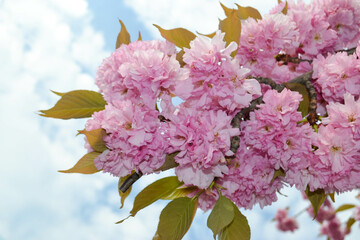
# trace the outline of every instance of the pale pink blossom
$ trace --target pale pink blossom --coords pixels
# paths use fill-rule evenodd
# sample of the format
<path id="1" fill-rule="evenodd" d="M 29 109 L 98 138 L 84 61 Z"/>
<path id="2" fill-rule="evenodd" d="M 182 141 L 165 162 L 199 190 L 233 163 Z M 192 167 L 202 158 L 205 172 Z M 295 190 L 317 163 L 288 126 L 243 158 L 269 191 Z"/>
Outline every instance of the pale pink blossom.
<path id="1" fill-rule="evenodd" d="M 359 152 L 360 146 L 360 142 L 354 140 L 350 129 L 338 128 L 337 129 L 330 125 L 326 126 L 321 126 L 312 143 L 318 149 L 314 152 L 315 156 L 311 159 L 311 163 L 308 170 L 314 175 L 314 180 L 309 183 L 311 190 L 319 189 L 320 188 L 325 190 L 325 192 L 344 192 L 359 187 L 360 183 L 360 179 L 359 175 L 360 171 L 360 156 Z"/>
<path id="2" fill-rule="evenodd" d="M 95 81 L 107 102 L 111 103 L 112 101 L 129 99 L 137 102 L 141 102 L 151 108 L 155 107 L 157 98 L 161 97 L 161 95 L 167 95 L 174 94 L 186 98 L 191 90 L 191 82 L 188 82 L 188 70 L 180 67 L 175 55 L 175 45 L 165 42 L 156 41 L 144 42 L 137 41 L 126 45 L 122 45 L 109 57 L 105 59 L 99 68 L 97 74 Z M 183 85 L 184 82 L 187 82 L 187 87 L 186 92 L 183 86 L 179 88 L 178 84 Z"/>
<path id="3" fill-rule="evenodd" d="M 326 57 L 319 55 L 313 62 L 314 73 L 313 74 L 313 78 L 316 79 L 315 86 L 321 94 L 323 99 L 327 102 L 343 102 L 344 93 L 348 92 L 354 96 L 354 97 L 358 97 L 360 94 L 360 88 L 358 87 L 360 84 L 360 78 L 359 71 L 357 67 L 357 60 L 355 56 L 349 56 L 344 52 L 340 52 L 332 55 L 330 54 Z"/>
<path id="4" fill-rule="evenodd" d="M 179 151 L 174 160 L 179 164 L 175 171 L 180 180 L 189 185 L 194 185 L 204 189 L 208 187 L 215 177 L 222 177 L 228 170 L 225 157 L 235 154 L 230 151 L 230 140 L 232 136 L 239 135 L 239 129 L 232 128 L 230 124 L 232 117 L 221 111 L 198 111 L 194 109 L 183 108 L 179 108 L 179 111 L 171 117 L 166 133 L 170 146 L 168 152 L 174 152 Z"/>
<path id="5" fill-rule="evenodd" d="M 278 199 L 276 193 L 282 188 L 283 184 L 279 178 L 273 179 L 274 177 L 275 170 L 268 160 L 266 156 L 255 150 L 249 149 L 245 146 L 241 145 L 236 154 L 236 158 L 232 160 L 232 166 L 227 174 L 223 177 L 218 179 L 217 183 L 223 187 L 222 191 L 223 195 L 229 198 L 238 206 L 247 209 L 251 209 L 256 203 L 262 208 L 265 206 L 270 205 Z"/>
<path id="6" fill-rule="evenodd" d="M 278 14 L 266 15 L 262 20 L 256 21 L 250 17 L 242 26 L 242 31 L 237 54 L 237 58 L 242 66 L 246 67 L 252 70 L 252 75 L 257 76 L 268 77 L 279 83 L 289 80 L 299 75 L 292 67 L 296 68 L 296 66 L 288 66 L 279 64 L 274 57 L 280 53 L 294 55 L 299 45 L 298 39 L 299 37 L 299 32 L 295 23 L 287 16 L 281 13 Z"/>
<path id="7" fill-rule="evenodd" d="M 352 130 L 355 139 L 360 140 L 360 99 L 355 100 L 353 96 L 347 92 L 344 96 L 344 104 L 340 103 L 330 102 L 327 106 L 328 118 L 323 118 L 322 122 L 327 125 L 330 124 L 334 127 L 339 128 L 349 128 Z"/>
<path id="8" fill-rule="evenodd" d="M 164 137 L 163 130 L 161 130 L 161 124 L 158 118 L 159 113 L 155 109 L 151 109 L 137 105 L 128 100 L 126 101 L 114 101 L 113 104 L 106 105 L 105 110 L 99 112 L 93 115 L 93 119 L 89 120 L 87 124 L 87 130 L 91 130 L 101 128 L 106 131 L 106 136 L 103 138 L 108 149 L 100 155 L 94 161 L 96 167 L 115 176 L 122 177 L 130 174 L 133 170 L 140 171 L 145 174 L 152 173 L 157 169 L 162 166 L 165 160 L 166 150 L 168 145 Z"/>
<path id="9" fill-rule="evenodd" d="M 326 18 L 330 25 L 330 28 L 336 31 L 338 35 L 338 40 L 336 45 L 336 49 L 349 48 L 355 47 L 360 38 L 360 30 L 359 32 L 360 24 L 360 11 L 359 13 L 360 6 L 360 2 L 357 0 L 315 0 L 313 3 L 315 7 L 324 11 Z"/>
<path id="10" fill-rule="evenodd" d="M 293 232 L 297 229 L 299 228 L 298 225 L 298 224 L 295 218 L 292 218 L 288 216 L 288 210 L 286 209 L 278 209 L 275 219 L 277 223 L 277 225 L 276 225 L 278 229 L 285 232 L 285 231 L 289 231 Z"/>

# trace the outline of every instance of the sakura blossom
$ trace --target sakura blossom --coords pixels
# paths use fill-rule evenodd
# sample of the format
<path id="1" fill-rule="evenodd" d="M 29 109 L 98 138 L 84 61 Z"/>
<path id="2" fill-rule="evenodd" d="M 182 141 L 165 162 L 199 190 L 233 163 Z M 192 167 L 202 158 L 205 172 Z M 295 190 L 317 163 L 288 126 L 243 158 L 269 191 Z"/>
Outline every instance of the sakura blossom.
<path id="1" fill-rule="evenodd" d="M 275 219 L 277 223 L 277 225 L 276 225 L 278 229 L 285 232 L 285 231 L 289 231 L 293 232 L 297 229 L 299 228 L 298 225 L 298 224 L 295 218 L 292 218 L 288 216 L 288 210 L 286 209 L 278 209 Z"/>

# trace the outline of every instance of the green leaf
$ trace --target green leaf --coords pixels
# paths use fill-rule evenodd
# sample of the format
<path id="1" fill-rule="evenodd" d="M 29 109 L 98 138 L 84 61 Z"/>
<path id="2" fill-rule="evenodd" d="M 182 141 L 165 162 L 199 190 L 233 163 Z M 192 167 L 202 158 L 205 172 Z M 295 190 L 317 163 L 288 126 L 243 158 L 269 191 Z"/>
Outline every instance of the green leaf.
<path id="1" fill-rule="evenodd" d="M 245 216 L 241 214 L 241 213 L 237 207 L 233 202 L 232 204 L 234 209 L 234 213 L 235 213 L 233 221 L 226 227 L 222 230 L 221 231 L 219 235 L 219 240 L 250 240 L 251 233 L 250 232 L 250 228 L 248 224 L 248 222 Z"/>
<path id="2" fill-rule="evenodd" d="M 154 171 L 164 171 L 178 166 L 178 163 L 175 162 L 175 156 L 181 151 L 179 151 L 169 154 L 167 154 L 165 160 L 164 164 L 159 168 Z"/>
<path id="3" fill-rule="evenodd" d="M 120 198 L 121 204 L 120 209 L 123 208 L 125 200 L 129 195 L 131 193 L 132 187 L 132 186 L 124 192 L 121 191 L 120 188 L 125 180 L 131 175 L 130 173 L 130 175 L 123 177 L 119 178 L 118 185 L 118 190 Z"/>
<path id="4" fill-rule="evenodd" d="M 284 177 L 286 176 L 285 171 L 281 168 L 277 169 L 279 170 L 275 170 L 273 177 L 270 183 L 271 186 L 272 184 L 276 178 L 280 177 Z"/>
<path id="5" fill-rule="evenodd" d="M 326 198 L 326 195 L 323 189 L 319 189 L 313 192 L 310 191 L 309 186 L 307 186 L 307 188 L 305 191 L 305 193 L 310 201 L 312 205 L 314 213 L 314 219 L 315 219 L 319 210 L 319 209 L 324 202 Z"/>
<path id="6" fill-rule="evenodd" d="M 226 16 L 228 17 L 234 14 L 237 14 L 237 10 L 236 9 L 232 9 L 227 7 L 221 3 L 220 4 L 223 9 Z"/>
<path id="7" fill-rule="evenodd" d="M 286 0 L 285 5 L 283 9 L 282 12 L 284 15 L 287 15 L 288 9 L 288 4 Z"/>
<path id="8" fill-rule="evenodd" d="M 179 51 L 176 55 L 176 59 L 179 63 L 182 68 L 185 64 L 185 62 L 183 60 L 183 55 L 185 54 L 184 50 Z"/>
<path id="9" fill-rule="evenodd" d="M 164 208 L 160 215 L 160 218 L 157 230 L 157 234 L 159 237 L 159 239 L 168 240 L 166 239 L 177 240 L 181 240 L 186 233 L 190 227 L 196 212 L 197 208 L 197 200 L 192 200 L 191 198 L 183 197 L 184 198 L 179 198 L 172 201 Z"/>
<path id="10" fill-rule="evenodd" d="M 328 196 L 329 194 L 330 198 L 332 201 L 333 202 L 335 203 L 335 193 L 329 193 Z"/>
<path id="11" fill-rule="evenodd" d="M 343 211 L 354 208 L 356 206 L 353 204 L 345 204 L 340 206 L 336 209 L 335 213 Z"/>
<path id="12" fill-rule="evenodd" d="M 142 36 L 139 30 L 138 40 L 137 38 L 138 41 L 142 41 Z"/>
<path id="13" fill-rule="evenodd" d="M 352 226 L 356 221 L 355 219 L 351 217 L 352 218 L 349 218 L 346 224 L 346 229 L 347 231 L 346 232 L 350 230 Z"/>
<path id="14" fill-rule="evenodd" d="M 127 30 L 123 22 L 119 19 L 119 23 L 121 24 L 121 29 L 117 37 L 116 45 L 116 49 L 120 47 L 123 44 L 127 45 L 128 44 L 131 42 L 130 35 Z"/>
<path id="15" fill-rule="evenodd" d="M 103 139 L 104 136 L 106 136 L 106 133 L 104 129 L 96 129 L 94 130 L 89 131 L 83 130 L 79 130 L 78 132 L 85 135 L 90 145 L 96 152 L 100 152 L 101 153 L 106 150 L 108 149 Z"/>
<path id="16" fill-rule="evenodd" d="M 59 172 L 66 173 L 73 173 L 92 174 L 100 171 L 102 170 L 97 170 L 97 169 L 94 164 L 94 159 L 102 153 L 96 152 L 91 152 L 86 154 L 73 166 L 73 167 L 67 170 L 59 170 Z"/>
<path id="17" fill-rule="evenodd" d="M 91 117 L 91 115 L 95 112 L 103 110 L 105 107 L 106 103 L 103 97 L 100 93 L 94 91 L 84 90 L 74 90 L 76 91 L 71 91 L 63 94 L 59 101 L 55 105 L 55 106 L 50 109 L 46 110 L 40 110 L 40 115 L 45 117 L 49 117 L 62 119 L 81 118 Z M 58 95 L 61 93 L 55 93 Z"/>
<path id="18" fill-rule="evenodd" d="M 238 44 L 240 39 L 241 29 L 241 22 L 239 18 L 237 17 L 235 13 L 222 20 L 220 20 L 219 25 L 219 29 L 223 32 L 225 33 L 224 39 L 227 44 L 225 45 L 229 45 L 233 41 Z M 236 51 L 233 52 L 236 54 Z"/>
<path id="19" fill-rule="evenodd" d="M 303 117 L 307 116 L 309 112 L 309 107 L 310 103 L 309 100 L 309 96 L 308 92 L 306 88 L 303 84 L 297 83 L 291 83 L 287 82 L 289 83 L 284 83 L 284 86 L 292 91 L 296 91 L 302 95 L 303 99 L 300 103 L 298 109 L 302 114 Z"/>
<path id="20" fill-rule="evenodd" d="M 163 200 L 173 200 L 177 198 L 184 197 L 185 197 L 189 194 L 197 190 L 197 187 L 192 186 L 188 187 L 181 187 L 174 190 L 173 192 L 166 196 L 160 198 Z"/>
<path id="21" fill-rule="evenodd" d="M 250 7 L 243 7 L 235 3 L 235 4 L 238 8 L 237 10 L 237 14 L 239 18 L 244 20 L 250 17 L 256 19 L 254 20 L 261 19 L 262 19 L 262 17 L 258 10 L 254 8 Z"/>
<path id="22" fill-rule="evenodd" d="M 190 43 L 196 36 L 195 34 L 186 29 L 182 28 L 178 28 L 167 30 L 166 30 L 155 24 L 153 24 L 160 32 L 161 36 L 165 38 L 167 40 L 173 43 L 178 47 L 181 48 L 190 48 Z"/>
<path id="23" fill-rule="evenodd" d="M 208 218 L 207 222 L 207 226 L 211 229 L 213 233 L 214 239 L 216 239 L 216 235 L 218 235 L 222 229 L 223 230 L 226 227 L 233 221 L 235 214 L 233 204 L 229 199 L 221 195 L 220 195 L 213 209 Z"/>
<path id="24" fill-rule="evenodd" d="M 149 185 L 145 188 L 136 196 L 134 201 L 134 205 L 130 213 L 133 216 L 135 216 L 137 212 L 163 197 L 170 195 L 176 188 L 180 187 L 183 183 L 179 181 L 177 177 L 175 176 L 171 176 L 161 179 L 160 179 Z"/>
<path id="25" fill-rule="evenodd" d="M 67 93 L 62 93 L 51 90 L 50 91 L 57 95 L 61 97 Z"/>
<path id="26" fill-rule="evenodd" d="M 215 32 L 208 34 L 204 34 L 197 32 L 197 34 L 208 37 L 209 38 L 213 38 L 216 34 L 216 32 Z"/>

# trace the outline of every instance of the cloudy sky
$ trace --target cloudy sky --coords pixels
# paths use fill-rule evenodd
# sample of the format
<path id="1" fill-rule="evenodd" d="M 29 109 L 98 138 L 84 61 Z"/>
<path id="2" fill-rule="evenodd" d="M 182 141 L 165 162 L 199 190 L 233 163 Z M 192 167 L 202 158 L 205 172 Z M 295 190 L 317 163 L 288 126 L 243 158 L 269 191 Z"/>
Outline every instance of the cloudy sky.
<path id="1" fill-rule="evenodd" d="M 156 229 L 159 215 L 166 202 L 156 203 L 120 225 L 113 224 L 128 215 L 134 195 L 130 197 L 124 209 L 119 209 L 120 204 L 117 189 L 117 179 L 101 173 L 91 175 L 69 174 L 58 173 L 57 170 L 70 168 L 85 153 L 83 137 L 75 137 L 76 131 L 84 127 L 84 120 L 61 120 L 40 118 L 36 113 L 40 109 L 49 109 L 58 99 L 49 90 L 64 92 L 77 89 L 95 89 L 94 76 L 98 65 L 114 48 L 119 26 L 118 19 L 123 20 L 134 40 L 140 30 L 144 40 L 156 39 L 160 36 L 152 25 L 154 23 L 166 28 L 183 27 L 203 33 L 208 33 L 216 29 L 218 18 L 224 17 L 218 2 L 214 0 L 183 0 L 179 1 L 161 0 L 7 0 L 0 0 L 0 125 L 1 133 L 0 148 L 1 152 L 0 185 L 0 240 L 40 240 L 45 239 L 108 240 L 117 239 L 126 240 L 151 239 Z M 289 189 L 283 192 L 289 197 L 280 196 L 280 201 L 273 205 L 262 210 L 256 208 L 251 211 L 244 211 L 252 229 L 252 239 L 316 239 L 318 228 L 316 223 L 312 222 L 306 214 L 299 217 L 301 229 L 294 235 L 281 233 L 275 230 L 275 224 L 271 221 L 278 207 L 292 206 L 290 214 L 295 214 L 307 206 L 300 201 L 301 195 L 293 190 Z M 205 227 L 208 214 L 199 211 L 189 232 L 184 239 L 211 239 L 211 231 Z M 264 14 L 276 4 L 277 0 L 238 0 L 242 6 L 250 5 L 256 7 Z M 135 193 L 160 176 L 155 175 L 145 177 L 136 183 Z M 352 201 L 353 194 L 349 194 L 338 201 L 343 202 Z M 224 0 L 225 5 L 232 7 L 234 1 Z M 351 234 L 354 240 L 358 231 Z"/>

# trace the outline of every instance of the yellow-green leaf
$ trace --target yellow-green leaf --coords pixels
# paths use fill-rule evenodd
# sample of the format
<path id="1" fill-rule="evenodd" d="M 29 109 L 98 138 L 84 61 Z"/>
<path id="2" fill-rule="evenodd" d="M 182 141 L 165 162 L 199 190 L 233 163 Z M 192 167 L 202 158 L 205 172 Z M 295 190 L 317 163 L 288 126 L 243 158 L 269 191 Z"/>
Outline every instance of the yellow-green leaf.
<path id="1" fill-rule="evenodd" d="M 189 187 L 181 187 L 174 190 L 173 192 L 166 196 L 160 198 L 163 200 L 173 200 L 177 198 L 184 197 L 198 189 L 196 188 L 198 187 L 191 186 Z"/>
<path id="2" fill-rule="evenodd" d="M 237 14 L 237 10 L 236 9 L 232 9 L 227 7 L 221 3 L 220 4 L 222 8 L 223 8 L 224 12 L 227 17 L 231 16 L 233 14 Z"/>
<path id="3" fill-rule="evenodd" d="M 120 19 L 119 22 L 121 25 L 121 29 L 117 37 L 116 45 L 116 49 L 120 47 L 123 44 L 127 45 L 128 44 L 131 42 L 130 35 L 127 30 L 124 24 Z"/>
<path id="4" fill-rule="evenodd" d="M 176 59 L 179 63 L 182 68 L 185 64 L 185 62 L 183 60 L 183 55 L 185 54 L 184 50 L 179 51 L 176 55 Z"/>
<path id="5" fill-rule="evenodd" d="M 139 30 L 138 40 L 137 38 L 138 41 L 142 41 L 142 36 Z"/>
<path id="6" fill-rule="evenodd" d="M 191 198 L 183 197 L 184 198 L 179 198 L 172 201 L 164 208 L 160 215 L 160 218 L 157 230 L 157 234 L 159 237 L 159 239 L 168 240 L 166 239 L 177 240 L 181 240 L 186 233 L 190 227 L 196 212 L 197 208 L 197 200 L 192 200 Z"/>
<path id="7" fill-rule="evenodd" d="M 282 12 L 284 15 L 287 15 L 288 9 L 288 4 L 286 0 L 285 5 L 283 9 Z"/>
<path id="8" fill-rule="evenodd" d="M 270 183 L 271 186 L 272 184 L 276 178 L 280 177 L 284 177 L 286 176 L 285 171 L 281 168 L 277 169 L 279 170 L 275 170 L 273 177 Z"/>
<path id="9" fill-rule="evenodd" d="M 81 118 L 91 117 L 91 115 L 95 112 L 103 110 L 105 107 L 106 103 L 103 97 L 100 93 L 94 91 L 84 90 L 74 90 L 76 91 L 71 91 L 63 94 L 59 101 L 55 105 L 55 106 L 50 109 L 46 110 L 40 110 L 40 115 L 45 117 L 49 117 L 62 119 Z M 55 93 L 58 95 L 60 93 Z"/>
<path id="10" fill-rule="evenodd" d="M 123 208 L 125 200 L 129 195 L 131 193 L 132 187 L 132 186 L 124 192 L 121 191 L 120 188 L 125 180 L 131 175 L 129 175 L 124 177 L 119 178 L 118 185 L 118 190 L 120 198 L 121 205 L 120 208 Z"/>
<path id="11" fill-rule="evenodd" d="M 214 239 L 216 239 L 216 235 L 218 235 L 222 229 L 223 230 L 226 227 L 233 221 L 235 214 L 233 204 L 229 199 L 221 195 L 220 195 L 208 218 L 207 222 L 207 226 L 211 229 L 213 233 Z"/>
<path id="12" fill-rule="evenodd" d="M 329 196 L 333 203 L 334 202 L 335 204 L 335 193 L 330 193 L 328 194 Z"/>
<path id="13" fill-rule="evenodd" d="M 220 20 L 219 24 L 219 28 L 221 31 L 225 33 L 224 39 L 226 43 L 226 45 L 229 45 L 233 41 L 238 44 L 240 39 L 241 29 L 241 22 L 239 18 L 234 14 L 230 15 L 232 16 L 229 16 L 223 20 Z M 236 51 L 233 52 L 236 54 Z"/>
<path id="14" fill-rule="evenodd" d="M 73 166 L 73 167 L 67 170 L 61 170 L 58 172 L 67 173 L 73 173 L 92 174 L 101 171 L 96 168 L 94 164 L 94 159 L 102 153 L 96 152 L 91 152 L 86 154 Z"/>
<path id="15" fill-rule="evenodd" d="M 51 90 L 50 91 L 57 95 L 61 97 L 67 93 L 62 93 Z"/>
<path id="16" fill-rule="evenodd" d="M 231 203 L 233 204 L 234 212 L 235 213 L 233 221 L 219 233 L 219 240 L 250 240 L 250 228 L 247 220 L 245 216 L 241 214 L 241 213 L 235 204 Z"/>
<path id="17" fill-rule="evenodd" d="M 312 205 L 314 213 L 314 219 L 315 219 L 319 210 L 321 206 L 324 202 L 326 198 L 326 195 L 323 189 L 319 189 L 313 192 L 310 191 L 309 186 L 307 186 L 307 188 L 305 191 L 305 193 L 310 201 Z"/>
<path id="18" fill-rule="evenodd" d="M 190 43 L 196 36 L 195 34 L 188 30 L 183 28 L 178 28 L 166 30 L 155 24 L 153 24 L 159 31 L 162 37 L 163 37 L 167 40 L 175 44 L 177 47 L 182 48 L 190 48 Z"/>
<path id="19" fill-rule="evenodd" d="M 350 230 L 352 226 L 356 221 L 355 219 L 351 217 L 352 218 L 349 218 L 346 224 L 346 232 Z"/>
<path id="20" fill-rule="evenodd" d="M 197 32 L 197 34 L 208 37 L 209 38 L 213 38 L 216 34 L 216 32 L 215 32 L 208 34 L 204 34 Z"/>
<path id="21" fill-rule="evenodd" d="M 135 216 L 137 212 L 153 203 L 154 202 L 162 198 L 162 197 L 170 195 L 176 188 L 180 187 L 183 183 L 179 181 L 177 177 L 175 176 L 169 176 L 171 177 L 167 177 L 160 179 L 149 185 L 140 192 L 135 198 L 133 207 L 130 213 L 133 216 Z"/>
<path id="22" fill-rule="evenodd" d="M 343 211 L 354 208 L 356 206 L 353 204 L 345 204 L 340 206 L 336 209 L 335 213 L 336 211 L 336 213 L 339 212 Z"/>
<path id="23" fill-rule="evenodd" d="M 175 156 L 180 152 L 178 151 L 170 154 L 168 154 L 166 155 L 164 164 L 159 168 L 154 171 L 164 171 L 178 166 L 178 163 L 175 162 Z"/>
<path id="24" fill-rule="evenodd" d="M 85 135 L 90 145 L 96 152 L 100 152 L 101 153 L 107 149 L 106 145 L 103 139 L 103 138 L 106 134 L 105 130 L 103 129 L 96 129 L 94 130 L 89 131 L 83 130 L 79 130 L 78 132 Z"/>
<path id="25" fill-rule="evenodd" d="M 303 117 L 307 116 L 309 112 L 309 107 L 310 103 L 309 100 L 309 96 L 308 92 L 306 88 L 303 84 L 297 83 L 291 83 L 287 82 L 289 83 L 284 83 L 284 86 L 289 89 L 293 91 L 296 91 L 302 95 L 303 99 L 300 103 L 298 109 L 302 114 Z"/>
<path id="26" fill-rule="evenodd" d="M 240 19 L 244 19 L 244 20 L 250 17 L 256 19 L 254 20 L 261 19 L 262 19 L 262 17 L 258 10 L 254 8 L 250 7 L 243 7 L 235 3 L 235 4 L 238 8 L 237 10 L 237 14 Z"/>

